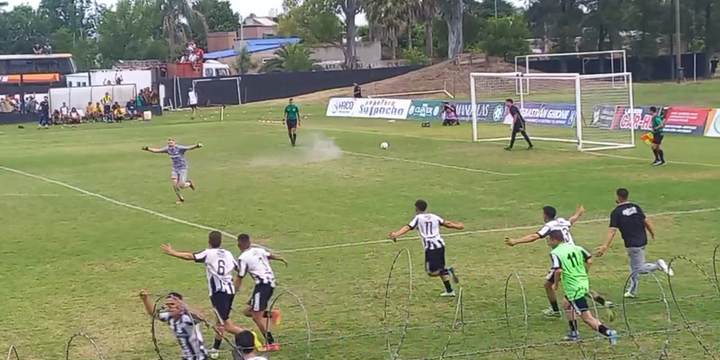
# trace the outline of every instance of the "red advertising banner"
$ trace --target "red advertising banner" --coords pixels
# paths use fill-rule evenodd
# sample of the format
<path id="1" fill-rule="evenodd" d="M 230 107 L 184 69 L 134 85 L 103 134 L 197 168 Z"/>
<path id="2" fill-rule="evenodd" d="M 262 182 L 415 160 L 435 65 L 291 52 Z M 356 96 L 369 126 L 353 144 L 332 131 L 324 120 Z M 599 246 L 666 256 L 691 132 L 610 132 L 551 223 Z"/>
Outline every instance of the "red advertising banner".
<path id="1" fill-rule="evenodd" d="M 701 136 L 703 135 L 710 109 L 700 109 L 677 107 L 671 107 L 666 114 L 666 121 L 664 131 L 668 133 L 676 133 L 697 135 Z"/>

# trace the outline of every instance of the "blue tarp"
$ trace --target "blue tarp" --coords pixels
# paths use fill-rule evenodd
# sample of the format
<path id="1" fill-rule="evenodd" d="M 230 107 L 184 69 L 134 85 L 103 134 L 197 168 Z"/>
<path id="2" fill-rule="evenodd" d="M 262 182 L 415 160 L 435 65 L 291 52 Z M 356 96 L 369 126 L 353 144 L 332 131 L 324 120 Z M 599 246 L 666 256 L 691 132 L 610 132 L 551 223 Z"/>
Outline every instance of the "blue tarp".
<path id="1" fill-rule="evenodd" d="M 251 39 L 245 40 L 246 47 L 249 53 L 259 52 L 276 49 L 285 44 L 296 43 L 300 41 L 300 38 L 268 38 L 266 39 Z M 234 49 L 228 49 L 226 50 L 212 52 L 204 54 L 204 59 L 215 60 L 222 58 L 232 57 L 238 54 Z"/>

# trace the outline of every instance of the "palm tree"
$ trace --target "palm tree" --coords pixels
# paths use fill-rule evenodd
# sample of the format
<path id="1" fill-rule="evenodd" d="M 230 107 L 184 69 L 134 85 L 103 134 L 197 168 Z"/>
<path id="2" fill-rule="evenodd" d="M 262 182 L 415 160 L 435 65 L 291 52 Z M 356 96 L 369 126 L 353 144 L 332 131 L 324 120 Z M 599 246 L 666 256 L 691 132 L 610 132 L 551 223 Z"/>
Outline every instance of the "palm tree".
<path id="1" fill-rule="evenodd" d="M 250 54 L 245 46 L 238 55 L 236 59 L 235 70 L 240 74 L 244 74 L 248 72 L 257 68 L 257 63 L 253 62 L 251 58 L 251 54 Z"/>
<path id="2" fill-rule="evenodd" d="M 196 21 L 201 23 L 207 32 L 207 25 L 204 16 L 198 11 L 192 8 L 192 4 L 187 0 L 160 0 L 160 4 L 162 15 L 162 24 L 163 30 L 167 38 L 170 48 L 173 49 L 178 45 L 183 44 L 190 39 L 190 31 L 187 23 Z"/>
<path id="3" fill-rule="evenodd" d="M 321 70 L 322 68 L 316 64 L 316 60 L 310 59 L 313 52 L 303 44 L 297 43 L 283 45 L 274 52 L 275 58 L 269 60 L 262 66 L 261 71 L 266 73 L 273 72 L 291 72 L 304 71 Z"/>
<path id="4" fill-rule="evenodd" d="M 431 60 L 433 57 L 433 23 L 437 15 L 438 11 L 437 6 L 434 0 L 420 0 L 420 6 L 416 15 L 418 20 L 424 23 L 426 42 L 426 54 Z"/>
<path id="5" fill-rule="evenodd" d="M 367 2 L 365 6 L 366 18 L 373 28 L 377 30 L 378 35 L 385 43 L 391 47 L 392 55 L 392 59 L 396 59 L 398 46 L 397 35 L 403 25 L 405 16 L 404 10 L 407 9 L 407 1 L 403 0 L 375 0 Z"/>

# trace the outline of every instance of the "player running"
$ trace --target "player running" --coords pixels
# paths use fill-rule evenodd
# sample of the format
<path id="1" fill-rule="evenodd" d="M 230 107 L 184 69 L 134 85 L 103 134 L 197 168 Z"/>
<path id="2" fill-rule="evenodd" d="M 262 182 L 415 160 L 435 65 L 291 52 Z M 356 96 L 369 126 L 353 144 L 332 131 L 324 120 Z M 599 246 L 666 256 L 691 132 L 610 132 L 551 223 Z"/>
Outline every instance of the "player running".
<path id="1" fill-rule="evenodd" d="M 417 228 L 424 245 L 426 272 L 431 277 L 440 277 L 445 287 L 445 291 L 439 295 L 442 297 L 452 297 L 456 296 L 449 280 L 451 276 L 455 283 L 460 282 L 452 267 L 446 267 L 445 252 L 445 244 L 440 234 L 440 226 L 448 228 L 460 230 L 464 228 L 462 223 L 453 223 L 427 211 L 428 203 L 423 200 L 416 200 L 415 205 L 416 216 L 409 223 L 397 231 L 390 234 L 390 238 L 394 241 L 399 237 L 405 234 L 409 231 Z"/>
<path id="2" fill-rule="evenodd" d="M 210 298 L 212 305 L 216 312 L 217 324 L 223 329 L 235 335 L 239 334 L 243 329 L 233 324 L 230 318 L 230 314 L 233 302 L 236 292 L 236 288 L 233 283 L 232 275 L 232 271 L 238 268 L 236 261 L 232 253 L 220 247 L 222 240 L 222 234 L 216 230 L 209 233 L 209 248 L 196 253 L 178 251 L 173 249 L 170 244 L 166 244 L 162 245 L 162 251 L 166 254 L 178 258 L 205 264 Z M 213 348 L 209 353 L 211 358 L 216 359 L 219 355 L 219 350 L 222 340 L 222 333 L 217 333 L 215 339 Z"/>
<path id="3" fill-rule="evenodd" d="M 269 316 L 274 326 L 278 325 L 280 321 L 280 310 L 274 310 L 268 314 L 268 305 L 273 294 L 276 285 L 276 281 L 274 272 L 270 265 L 269 260 L 273 260 L 282 261 L 287 267 L 287 261 L 282 257 L 276 254 L 271 253 L 262 248 L 252 247 L 249 235 L 245 234 L 238 235 L 238 246 L 242 252 L 238 259 L 239 272 L 234 284 L 236 289 L 240 289 L 244 277 L 249 273 L 255 283 L 251 299 L 243 311 L 244 315 L 252 318 L 261 332 L 267 340 L 266 351 L 278 351 L 279 347 L 272 335 L 271 329 L 267 328 L 267 320 Z"/>
<path id="4" fill-rule="evenodd" d="M 188 151 L 198 149 L 204 146 L 200 143 L 195 144 L 197 145 L 187 146 L 177 145 L 173 138 L 169 138 L 167 142 L 167 146 L 163 148 L 153 148 L 145 146 L 142 150 L 154 153 L 165 153 L 169 155 L 172 161 L 172 167 L 171 178 L 173 189 L 178 198 L 175 204 L 181 204 L 185 201 L 184 197 L 180 194 L 180 190 L 188 187 L 195 191 L 195 184 L 191 181 L 187 179 L 188 165 L 185 160 L 185 152 Z"/>
<path id="5" fill-rule="evenodd" d="M 165 302 L 166 311 L 154 313 L 153 305 L 149 301 L 147 292 L 143 289 L 139 295 L 142 300 L 146 313 L 152 316 L 163 322 L 167 322 L 177 339 L 182 351 L 182 360 L 206 360 L 208 355 L 205 348 L 200 326 L 205 321 L 199 312 L 189 309 L 183 301 L 182 295 L 173 292 L 168 295 Z"/>
<path id="6" fill-rule="evenodd" d="M 549 233 L 548 242 L 551 248 L 551 259 L 554 276 L 553 289 L 557 290 L 559 281 L 562 281 L 563 290 L 566 294 L 563 303 L 563 307 L 567 313 L 570 331 L 565 339 L 571 341 L 578 340 L 579 336 L 576 315 L 580 315 L 584 322 L 593 329 L 609 339 L 612 345 L 616 345 L 618 337 L 616 331 L 608 328 L 595 318 L 589 308 L 586 298 L 589 294 L 590 290 L 588 271 L 592 264 L 592 258 L 590 253 L 582 247 L 566 243 L 562 230 L 554 230 Z"/>
<path id="7" fill-rule="evenodd" d="M 300 114 L 299 109 L 294 103 L 292 97 L 284 110 L 284 116 L 283 123 L 286 124 L 288 131 L 288 135 L 291 141 L 292 147 L 296 146 L 297 132 L 297 128 L 300 123 Z"/>
<path id="8" fill-rule="evenodd" d="M 530 243 L 542 238 L 546 238 L 551 231 L 558 230 L 563 234 L 564 242 L 570 245 L 575 245 L 572 235 L 569 228 L 583 215 L 585 210 L 584 206 L 580 205 L 577 209 L 575 214 L 567 219 L 561 217 L 556 219 L 557 212 L 555 208 L 551 206 L 547 206 L 543 207 L 543 218 L 545 222 L 544 226 L 535 233 L 527 235 L 518 239 L 505 238 L 506 245 L 513 246 L 520 244 Z M 560 317 L 560 310 L 557 301 L 557 296 L 556 292 L 552 287 L 555 271 L 551 268 L 545 280 L 545 288 L 551 307 L 542 311 L 544 315 L 550 317 Z M 590 291 L 594 300 L 603 306 L 608 306 L 609 316 L 614 317 L 614 313 L 610 309 L 613 305 L 613 303 L 594 291 Z"/>

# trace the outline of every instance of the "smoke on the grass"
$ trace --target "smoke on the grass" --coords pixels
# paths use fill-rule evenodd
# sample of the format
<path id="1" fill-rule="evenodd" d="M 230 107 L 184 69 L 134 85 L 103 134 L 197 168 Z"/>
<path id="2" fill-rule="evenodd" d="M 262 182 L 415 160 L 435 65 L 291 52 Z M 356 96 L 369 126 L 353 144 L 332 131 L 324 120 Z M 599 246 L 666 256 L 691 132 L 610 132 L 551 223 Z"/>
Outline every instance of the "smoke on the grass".
<path id="1" fill-rule="evenodd" d="M 274 154 L 266 155 L 254 158 L 250 162 L 250 166 L 265 166 L 294 165 L 328 161 L 342 157 L 342 149 L 334 143 L 333 139 L 329 139 L 320 133 L 303 133 L 298 135 L 298 147 L 292 149 L 288 143 L 288 148 Z"/>

